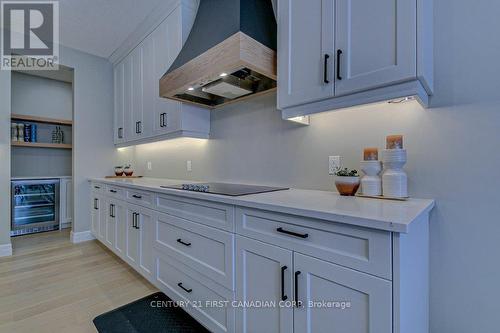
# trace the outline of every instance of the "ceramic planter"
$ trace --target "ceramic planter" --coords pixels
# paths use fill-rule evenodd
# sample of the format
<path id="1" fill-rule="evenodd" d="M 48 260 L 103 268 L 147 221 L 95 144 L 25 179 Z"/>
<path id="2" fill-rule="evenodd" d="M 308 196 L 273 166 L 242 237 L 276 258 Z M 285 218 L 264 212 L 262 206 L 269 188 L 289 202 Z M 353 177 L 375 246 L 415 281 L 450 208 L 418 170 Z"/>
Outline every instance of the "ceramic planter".
<path id="1" fill-rule="evenodd" d="M 360 185 L 360 177 L 358 176 L 353 177 L 345 176 L 336 176 L 335 179 L 335 184 L 338 191 L 340 195 L 345 196 L 354 196 L 356 193 Z"/>
<path id="2" fill-rule="evenodd" d="M 114 172 L 116 176 L 122 176 L 124 173 L 124 169 L 122 168 L 124 167 L 118 166 L 114 168 Z"/>
<path id="3" fill-rule="evenodd" d="M 129 177 L 133 175 L 134 171 L 132 167 L 130 166 L 128 166 L 123 169 L 125 174 L 125 175 Z"/>

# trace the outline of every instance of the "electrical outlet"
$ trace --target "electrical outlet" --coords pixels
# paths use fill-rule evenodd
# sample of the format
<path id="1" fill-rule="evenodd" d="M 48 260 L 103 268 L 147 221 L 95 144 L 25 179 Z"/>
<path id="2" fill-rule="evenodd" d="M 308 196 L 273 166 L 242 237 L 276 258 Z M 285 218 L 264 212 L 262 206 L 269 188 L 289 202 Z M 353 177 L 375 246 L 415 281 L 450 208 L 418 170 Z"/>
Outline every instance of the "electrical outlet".
<path id="1" fill-rule="evenodd" d="M 190 160 L 189 159 L 186 163 L 186 170 L 189 172 L 193 171 L 192 170 L 192 161 Z"/>
<path id="2" fill-rule="evenodd" d="M 334 175 L 341 167 L 341 156 L 329 156 L 329 175 Z"/>
<path id="3" fill-rule="evenodd" d="M 149 161 L 147 163 L 147 170 L 152 170 L 152 163 L 153 162 Z"/>

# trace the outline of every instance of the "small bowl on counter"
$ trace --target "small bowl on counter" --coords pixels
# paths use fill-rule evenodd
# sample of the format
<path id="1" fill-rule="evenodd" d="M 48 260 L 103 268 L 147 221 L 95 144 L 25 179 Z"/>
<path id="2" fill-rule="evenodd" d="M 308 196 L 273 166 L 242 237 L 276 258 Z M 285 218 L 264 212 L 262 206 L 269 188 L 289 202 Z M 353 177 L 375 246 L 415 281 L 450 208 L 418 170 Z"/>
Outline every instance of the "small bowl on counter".
<path id="1" fill-rule="evenodd" d="M 335 176 L 335 185 L 340 195 L 345 196 L 354 196 L 358 190 L 360 186 L 360 177 L 358 176 Z"/>

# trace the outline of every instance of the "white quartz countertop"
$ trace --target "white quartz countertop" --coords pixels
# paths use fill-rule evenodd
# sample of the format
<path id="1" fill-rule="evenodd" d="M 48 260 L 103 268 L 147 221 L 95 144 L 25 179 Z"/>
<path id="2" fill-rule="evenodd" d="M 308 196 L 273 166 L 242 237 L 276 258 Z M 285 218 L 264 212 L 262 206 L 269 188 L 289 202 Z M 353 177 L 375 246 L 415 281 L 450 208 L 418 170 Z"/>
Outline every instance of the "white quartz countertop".
<path id="1" fill-rule="evenodd" d="M 23 176 L 21 177 L 13 177 L 10 179 L 14 181 L 17 180 L 37 180 L 56 179 L 70 179 L 73 177 L 71 176 L 33 176 L 29 177 L 27 176 Z"/>
<path id="2" fill-rule="evenodd" d="M 195 183 L 191 181 L 153 178 L 115 179 L 95 178 L 91 181 L 174 195 L 190 198 L 206 200 L 240 206 L 260 209 L 306 217 L 313 218 L 388 231 L 406 233 L 412 230 L 410 224 L 431 211 L 435 204 L 434 200 L 428 199 L 411 199 L 407 201 L 399 201 L 363 198 L 357 197 L 343 197 L 335 192 L 312 190 L 294 189 L 235 197 L 162 188 L 160 186 L 188 183 Z"/>

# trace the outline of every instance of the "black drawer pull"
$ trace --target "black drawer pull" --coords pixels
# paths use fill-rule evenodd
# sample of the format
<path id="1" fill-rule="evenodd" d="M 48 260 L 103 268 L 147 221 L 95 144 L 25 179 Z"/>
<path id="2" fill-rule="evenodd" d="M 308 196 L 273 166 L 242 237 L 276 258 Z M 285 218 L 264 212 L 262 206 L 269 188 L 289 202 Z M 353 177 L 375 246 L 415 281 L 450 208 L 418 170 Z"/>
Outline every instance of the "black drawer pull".
<path id="1" fill-rule="evenodd" d="M 96 198 L 94 198 L 94 209 L 97 210 L 98 210 L 98 199 Z"/>
<path id="2" fill-rule="evenodd" d="M 181 282 L 177 284 L 179 285 L 178 286 L 182 289 L 188 293 L 191 293 L 192 291 L 192 289 L 187 289 L 183 286 Z"/>
<path id="3" fill-rule="evenodd" d="M 284 275 L 285 271 L 287 268 L 287 266 L 283 266 L 282 268 L 281 266 L 281 300 L 284 301 L 288 299 L 287 295 L 285 295 L 285 290 L 284 292 L 285 287 L 284 286 L 285 281 Z"/>
<path id="4" fill-rule="evenodd" d="M 298 298 L 298 277 L 301 273 L 301 271 L 296 271 L 295 274 L 295 303 L 296 307 L 300 307 L 302 303 Z"/>
<path id="5" fill-rule="evenodd" d="M 337 80 L 342 80 L 342 77 L 340 72 L 341 70 L 341 56 L 343 53 L 343 51 L 339 49 L 337 51 Z"/>
<path id="6" fill-rule="evenodd" d="M 191 243 L 187 243 L 183 241 L 181 241 L 183 240 L 179 238 L 178 240 L 177 238 L 177 242 L 186 246 L 191 246 Z"/>
<path id="7" fill-rule="evenodd" d="M 278 232 L 293 236 L 305 239 L 306 237 L 307 239 L 309 235 L 307 233 L 305 234 L 301 234 L 286 230 L 280 227 L 279 227 L 275 230 Z"/>
<path id="8" fill-rule="evenodd" d="M 112 193 L 117 193 L 117 191 L 115 190 L 108 190 Z"/>
<path id="9" fill-rule="evenodd" d="M 119 128 L 118 131 L 118 137 L 119 139 L 123 139 L 123 128 Z"/>
<path id="10" fill-rule="evenodd" d="M 328 84 L 329 83 L 328 76 L 328 60 L 330 56 L 327 54 L 325 54 L 324 57 L 324 83 Z"/>
<path id="11" fill-rule="evenodd" d="M 134 195 L 131 197 L 138 199 L 142 199 L 142 196 L 138 195 Z"/>
<path id="12" fill-rule="evenodd" d="M 98 186 L 94 186 L 95 189 L 100 189 L 100 187 Z"/>

